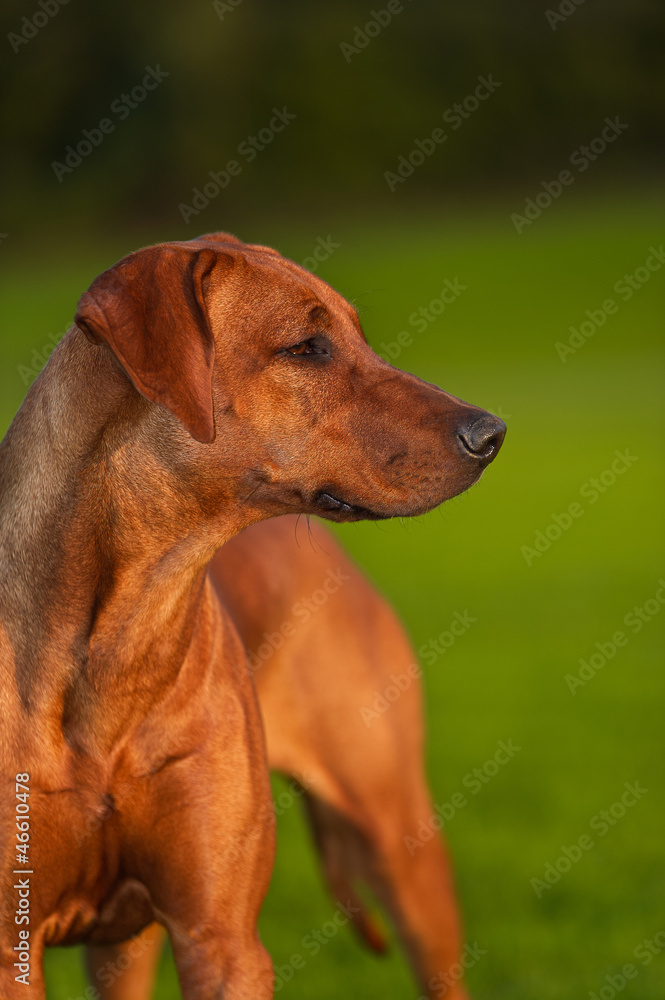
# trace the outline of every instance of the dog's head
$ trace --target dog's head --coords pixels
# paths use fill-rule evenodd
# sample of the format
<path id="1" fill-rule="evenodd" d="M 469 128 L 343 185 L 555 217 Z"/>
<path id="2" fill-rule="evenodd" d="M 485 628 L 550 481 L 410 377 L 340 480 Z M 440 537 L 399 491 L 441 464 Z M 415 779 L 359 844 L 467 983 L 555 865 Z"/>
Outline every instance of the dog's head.
<path id="1" fill-rule="evenodd" d="M 384 362 L 366 343 L 355 308 L 323 281 L 269 248 L 244 244 L 225 234 L 210 234 L 188 242 L 162 244 L 135 252 L 98 277 L 80 300 L 75 323 L 92 342 L 109 348 L 137 391 L 179 421 L 189 462 L 204 475 L 208 493 L 212 475 L 224 483 L 224 495 L 245 506 L 252 519 L 295 511 L 317 514 L 337 521 L 416 515 L 470 488 L 499 451 L 506 430 L 502 420 Z"/>

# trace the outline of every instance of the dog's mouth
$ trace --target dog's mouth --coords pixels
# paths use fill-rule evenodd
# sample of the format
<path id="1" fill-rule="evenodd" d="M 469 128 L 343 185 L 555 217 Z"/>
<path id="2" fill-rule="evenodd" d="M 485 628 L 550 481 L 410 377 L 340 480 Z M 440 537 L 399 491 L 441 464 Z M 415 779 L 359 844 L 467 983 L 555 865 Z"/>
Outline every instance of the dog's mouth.
<path id="1" fill-rule="evenodd" d="M 328 519 L 340 522 L 363 520 L 374 520 L 383 519 L 387 516 L 358 505 L 349 503 L 335 496 L 327 490 L 322 490 L 317 493 L 314 501 L 318 512 Z"/>

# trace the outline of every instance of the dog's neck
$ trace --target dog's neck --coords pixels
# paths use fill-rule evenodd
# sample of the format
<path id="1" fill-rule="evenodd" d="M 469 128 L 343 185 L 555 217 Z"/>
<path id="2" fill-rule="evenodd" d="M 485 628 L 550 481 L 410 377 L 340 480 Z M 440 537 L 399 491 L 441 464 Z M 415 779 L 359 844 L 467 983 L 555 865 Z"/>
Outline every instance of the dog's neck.
<path id="1" fill-rule="evenodd" d="M 218 518 L 206 521 L 194 479 L 188 493 L 172 464 L 187 458 L 177 450 L 182 437 L 171 416 L 140 398 L 104 348 L 93 348 L 74 327 L 54 352 L 48 365 L 32 388 L 0 448 L 0 605 L 5 630 L 13 649 L 18 690 L 26 709 L 50 707 L 67 738 L 94 743 L 94 731 L 104 719 L 105 743 L 116 736 L 175 680 L 192 638 L 205 585 L 205 566 L 218 546 L 242 527 Z"/>

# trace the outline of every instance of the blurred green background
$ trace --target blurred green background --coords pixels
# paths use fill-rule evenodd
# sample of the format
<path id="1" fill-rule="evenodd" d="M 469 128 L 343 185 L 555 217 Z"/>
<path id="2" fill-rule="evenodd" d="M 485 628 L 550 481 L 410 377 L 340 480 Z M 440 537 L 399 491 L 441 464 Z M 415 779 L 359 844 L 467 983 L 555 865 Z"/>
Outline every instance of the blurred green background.
<path id="1" fill-rule="evenodd" d="M 468 976 L 475 1000 L 611 996 L 607 979 L 632 962 L 639 973 L 621 992 L 638 1000 L 662 1000 L 665 954 L 644 965 L 634 950 L 665 930 L 662 614 L 655 596 L 665 572 L 663 533 L 663 273 L 663 206 L 655 178 L 662 145 L 654 124 L 662 99 L 662 10 L 656 3 L 581 3 L 560 19 L 539 4 L 409 2 L 362 48 L 341 51 L 373 17 L 367 5 L 242 0 L 238 3 L 87 5 L 71 0 L 23 43 L 10 40 L 41 7 L 13 0 L 4 5 L 3 126 L 13 145 L 2 160 L 0 421 L 4 430 L 58 337 L 71 322 L 77 298 L 97 273 L 138 245 L 222 228 L 271 245 L 316 270 L 359 307 L 370 343 L 401 366 L 503 416 L 510 428 L 503 451 L 477 487 L 422 519 L 341 527 L 337 533 L 398 610 L 418 649 L 446 628 L 456 610 L 479 619 L 446 654 L 425 668 L 429 771 L 435 803 L 447 803 L 467 773 L 493 756 L 498 740 L 512 740 L 521 750 L 447 825 L 469 942 L 487 951 Z M 304 935 L 328 921 L 335 907 L 322 889 L 298 805 L 280 816 L 278 860 L 261 930 L 277 967 L 299 950 Z M 370 957 L 344 928 L 279 993 L 284 997 L 419 996 L 396 948 L 384 960 Z M 80 998 L 85 986 L 78 952 L 56 950 L 48 954 L 49 1000 Z M 178 208 L 234 157 L 243 169 L 187 223 Z M 384 176 L 439 126 L 448 137 L 392 192 Z M 116 127 L 59 182 L 52 167 L 107 115 Z M 595 846 L 539 898 L 531 885 L 586 833 Z M 629 640 L 573 695 L 565 682 L 619 629 Z M 297 116 L 249 163 L 237 146 L 269 124 L 275 106 Z M 108 109 L 157 65 L 170 75 L 123 117 Z M 617 116 L 629 127 L 582 169 L 571 157 Z M 455 128 L 443 115 L 491 75 L 502 84 Z M 601 836 L 593 819 L 621 799 L 626 781 L 649 791 Z M 584 513 L 546 547 L 541 535 L 576 501 Z M 163 960 L 157 997 L 175 1000 L 179 995 L 169 955 Z M 465 287 L 439 317 L 429 310 L 448 280 Z M 549 205 L 544 187 L 566 168 L 574 178 Z M 616 449 L 637 459 L 611 483 Z M 625 616 L 647 604 L 646 622 L 634 633 Z M 529 224 L 513 221 L 540 192 Z M 561 349 L 587 323 L 572 354 Z M 408 322 L 422 307 L 433 320 Z M 604 490 L 592 504 L 594 477 Z M 527 555 L 540 536 L 542 555 Z"/>

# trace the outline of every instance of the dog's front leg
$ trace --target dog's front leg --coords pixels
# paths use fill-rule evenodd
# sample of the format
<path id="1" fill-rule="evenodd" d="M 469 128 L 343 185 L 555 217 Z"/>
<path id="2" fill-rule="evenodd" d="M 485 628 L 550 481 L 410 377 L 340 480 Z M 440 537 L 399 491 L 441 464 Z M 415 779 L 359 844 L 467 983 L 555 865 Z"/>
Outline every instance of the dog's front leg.
<path id="1" fill-rule="evenodd" d="M 273 995 L 273 973 L 271 959 L 259 939 L 256 925 L 271 873 L 274 848 L 274 819 L 271 801 L 254 803 L 255 814 L 250 823 L 237 824 L 232 836 L 228 836 L 229 819 L 236 803 L 226 797 L 219 815 L 226 828 L 216 821 L 212 822 L 204 837 L 199 832 L 199 841 L 219 839 L 219 851 L 181 849 L 178 866 L 171 883 L 175 890 L 181 889 L 179 904 L 162 911 L 156 898 L 155 913 L 169 933 L 184 1000 L 269 1000 Z M 242 791 L 246 792 L 248 786 L 243 782 Z"/>
<path id="2" fill-rule="evenodd" d="M 273 970 L 271 958 L 257 937 L 243 940 L 234 935 L 230 936 L 219 928 L 206 939 L 173 942 L 183 1000 L 270 1000 L 273 996 Z"/>
<path id="3" fill-rule="evenodd" d="M 86 965 L 90 981 L 96 991 L 96 1000 L 150 1000 L 153 994 L 153 983 L 164 941 L 164 930 L 156 924 L 151 924 L 141 934 L 129 941 L 116 945 L 91 945 L 86 948 Z"/>
<path id="4" fill-rule="evenodd" d="M 43 946 L 41 934 L 35 934 L 30 942 L 29 952 L 18 952 L 3 948 L 0 957 L 0 999 L 5 1000 L 46 1000 L 45 984 L 43 974 Z"/>
<path id="5" fill-rule="evenodd" d="M 131 941 L 117 945 L 89 946 L 86 950 L 86 963 L 90 979 L 95 988 L 97 1000 L 149 1000 L 153 995 L 155 973 L 164 941 L 164 931 L 158 924 L 153 924 Z M 261 945 L 239 957 L 244 968 L 229 976 L 225 974 L 222 994 L 217 983 L 212 983 L 212 992 L 200 992 L 208 987 L 199 985 L 200 978 L 197 973 L 197 965 L 204 969 L 208 960 L 205 955 L 197 956 L 191 949 L 190 943 L 184 942 L 183 955 L 179 964 L 182 987 L 191 991 L 184 996 L 205 996 L 242 997 L 247 996 L 268 997 L 272 995 L 272 965 Z M 184 972 L 187 965 L 192 965 L 187 984 L 184 980 Z M 26 997 L 23 992 L 16 997 Z"/>
<path id="6" fill-rule="evenodd" d="M 272 995 L 272 964 L 257 935 L 257 920 L 270 880 L 274 856 L 275 820 L 260 715 L 244 660 L 233 666 L 231 641 L 226 644 L 227 659 L 214 667 L 210 679 L 195 689 L 200 701 L 194 708 L 184 675 L 182 691 L 177 694 L 182 712 L 177 719 L 189 718 L 180 740 L 191 747 L 183 757 L 173 750 L 148 777 L 127 786 L 128 802 L 118 801 L 118 814 L 128 816 L 122 837 L 124 870 L 147 888 L 156 920 L 166 928 L 171 942 L 184 1000 L 268 1000 Z M 176 724 L 167 698 L 163 714 L 146 733 L 144 746 L 154 746 L 158 735 Z"/>

